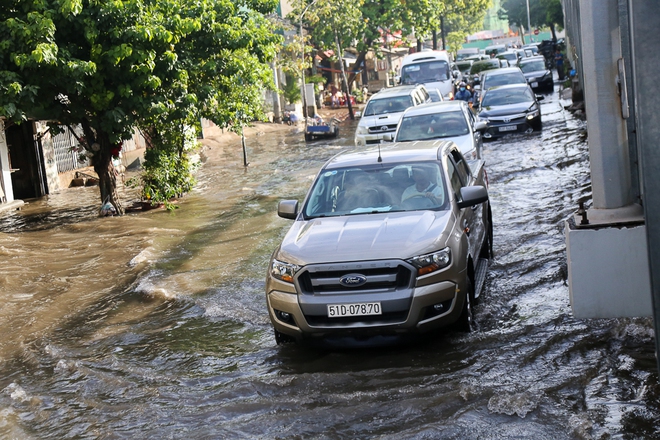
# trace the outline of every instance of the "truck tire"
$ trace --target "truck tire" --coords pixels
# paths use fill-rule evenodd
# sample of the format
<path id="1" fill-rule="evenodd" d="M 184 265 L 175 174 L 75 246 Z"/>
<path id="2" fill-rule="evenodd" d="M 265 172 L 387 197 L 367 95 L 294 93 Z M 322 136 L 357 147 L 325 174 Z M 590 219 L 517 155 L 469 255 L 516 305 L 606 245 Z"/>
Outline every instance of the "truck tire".
<path id="1" fill-rule="evenodd" d="M 464 303 L 462 312 L 458 320 L 455 324 L 455 329 L 461 332 L 469 333 L 474 330 L 474 315 L 473 311 L 474 295 L 472 281 L 468 276 L 467 281 L 467 291 Z"/>
<path id="2" fill-rule="evenodd" d="M 276 344 L 279 345 L 294 343 L 296 339 L 286 334 L 280 332 L 276 330 L 274 330 L 274 333 Z"/>

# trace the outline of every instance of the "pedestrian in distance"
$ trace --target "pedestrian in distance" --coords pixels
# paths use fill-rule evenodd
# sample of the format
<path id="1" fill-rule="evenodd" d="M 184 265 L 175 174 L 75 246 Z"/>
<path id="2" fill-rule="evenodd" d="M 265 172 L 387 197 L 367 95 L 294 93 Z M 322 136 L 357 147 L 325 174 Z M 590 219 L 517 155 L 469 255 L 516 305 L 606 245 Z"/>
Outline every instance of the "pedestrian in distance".
<path id="1" fill-rule="evenodd" d="M 339 91 L 337 87 L 336 87 L 334 83 L 330 83 L 331 103 L 331 108 L 335 108 L 339 107 L 339 100 L 338 93 Z"/>
<path id="2" fill-rule="evenodd" d="M 564 79 L 564 57 L 559 48 L 557 48 L 555 54 L 554 58 L 559 81 L 563 81 Z"/>

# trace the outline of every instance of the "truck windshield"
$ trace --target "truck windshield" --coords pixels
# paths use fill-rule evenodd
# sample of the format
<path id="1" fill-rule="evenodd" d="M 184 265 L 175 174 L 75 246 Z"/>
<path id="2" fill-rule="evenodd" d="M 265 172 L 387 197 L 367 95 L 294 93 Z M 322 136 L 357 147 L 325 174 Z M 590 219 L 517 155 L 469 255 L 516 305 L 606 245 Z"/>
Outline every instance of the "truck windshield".
<path id="1" fill-rule="evenodd" d="M 534 103 L 535 98 L 531 91 L 527 88 L 521 88 L 517 89 L 490 89 L 485 94 L 481 105 L 484 107 L 488 107 L 527 103 L 527 101 L 530 105 Z"/>
<path id="2" fill-rule="evenodd" d="M 520 66 L 521 70 L 525 73 L 529 73 L 538 71 L 542 71 L 546 70 L 545 63 L 543 60 L 538 60 L 540 61 L 536 61 L 525 63 Z"/>
<path id="3" fill-rule="evenodd" d="M 406 117 L 402 121 L 396 139 L 397 142 L 401 142 L 421 140 L 426 140 L 467 135 L 469 131 L 466 119 L 461 111 L 447 112 Z"/>
<path id="4" fill-rule="evenodd" d="M 441 166 L 439 162 L 409 162 L 368 167 L 351 167 L 322 171 L 311 188 L 308 200 L 303 210 L 306 218 L 380 213 L 387 212 L 448 209 L 448 198 Z"/>
<path id="5" fill-rule="evenodd" d="M 403 112 L 404 111 L 413 104 L 411 96 L 407 95 L 405 96 L 401 96 L 370 100 L 364 111 L 363 116 L 370 116 L 382 114 Z"/>
<path id="6" fill-rule="evenodd" d="M 449 79 L 449 66 L 447 62 L 442 60 L 435 60 L 431 61 L 421 62 L 403 66 L 401 73 L 402 82 L 405 84 L 411 84 L 426 83 L 438 81 L 444 81 Z"/>

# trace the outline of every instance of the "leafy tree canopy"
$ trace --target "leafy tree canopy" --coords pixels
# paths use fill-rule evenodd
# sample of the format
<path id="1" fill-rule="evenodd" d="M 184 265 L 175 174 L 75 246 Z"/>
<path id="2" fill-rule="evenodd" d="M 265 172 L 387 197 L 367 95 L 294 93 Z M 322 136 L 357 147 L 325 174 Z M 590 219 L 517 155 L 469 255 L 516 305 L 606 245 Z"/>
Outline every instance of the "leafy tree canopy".
<path id="1" fill-rule="evenodd" d="M 563 13 L 561 4 L 561 0 L 529 0 L 530 22 L 531 26 L 536 27 L 541 27 L 548 26 L 554 29 L 555 25 L 563 28 Z M 527 0 L 503 0 L 500 11 L 498 11 L 498 16 L 502 19 L 507 19 L 510 25 L 527 27 Z"/>
<path id="2" fill-rule="evenodd" d="M 90 149 L 93 165 L 100 177 L 102 201 L 108 197 L 118 206 L 110 159 L 122 141 L 131 137 L 135 127 L 168 122 L 193 123 L 202 115 L 223 126 L 248 122 L 259 116 L 261 90 L 273 84 L 268 63 L 275 56 L 280 40 L 262 15 L 275 9 L 275 0 L 16 0 L 0 8 L 0 115 L 17 122 L 32 117 L 45 118 L 69 125 L 81 124 L 85 132 L 84 147 Z"/>

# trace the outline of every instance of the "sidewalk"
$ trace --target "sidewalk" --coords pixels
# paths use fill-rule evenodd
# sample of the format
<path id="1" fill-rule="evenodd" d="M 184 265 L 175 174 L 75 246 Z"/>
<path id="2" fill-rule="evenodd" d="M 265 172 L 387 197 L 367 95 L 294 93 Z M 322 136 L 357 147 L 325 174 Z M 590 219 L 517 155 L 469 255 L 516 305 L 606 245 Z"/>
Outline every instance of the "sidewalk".
<path id="1" fill-rule="evenodd" d="M 13 200 L 15 201 L 0 204 L 0 213 L 3 212 L 14 210 L 20 210 L 25 204 L 26 203 L 22 200 Z"/>

